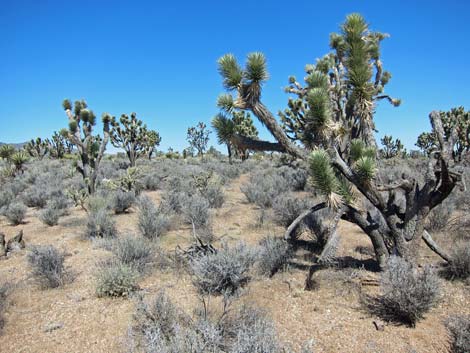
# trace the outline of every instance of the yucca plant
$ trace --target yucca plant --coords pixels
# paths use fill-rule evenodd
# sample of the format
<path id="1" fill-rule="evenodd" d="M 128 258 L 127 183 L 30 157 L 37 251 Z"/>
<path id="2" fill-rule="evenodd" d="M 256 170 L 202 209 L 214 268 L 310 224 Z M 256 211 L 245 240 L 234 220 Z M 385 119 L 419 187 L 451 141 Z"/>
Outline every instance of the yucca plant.
<path id="1" fill-rule="evenodd" d="M 71 101 L 67 99 L 63 101 L 63 107 L 69 120 L 69 126 L 67 132 L 64 134 L 69 142 L 76 146 L 78 154 L 79 160 L 76 161 L 75 166 L 77 170 L 82 176 L 87 186 L 87 192 L 92 195 L 95 191 L 99 167 L 101 161 L 104 155 L 109 138 L 110 123 L 115 119 L 107 113 L 102 113 L 103 131 L 103 135 L 102 139 L 99 135 L 93 135 L 93 129 L 96 124 L 96 117 L 92 110 L 88 109 L 87 103 L 83 100 L 77 101 L 72 105 Z"/>
<path id="2" fill-rule="evenodd" d="M 24 166 L 27 161 L 28 163 L 29 158 L 27 153 L 23 150 L 22 150 L 15 152 L 10 158 L 10 160 L 13 165 L 15 169 L 15 174 L 23 173 L 24 171 Z"/>

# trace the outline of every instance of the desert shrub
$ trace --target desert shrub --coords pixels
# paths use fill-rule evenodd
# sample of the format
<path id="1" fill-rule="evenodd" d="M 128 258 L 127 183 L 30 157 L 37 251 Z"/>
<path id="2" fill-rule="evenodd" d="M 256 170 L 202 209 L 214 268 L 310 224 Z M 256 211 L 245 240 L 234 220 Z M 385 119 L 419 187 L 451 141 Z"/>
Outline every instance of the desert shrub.
<path id="1" fill-rule="evenodd" d="M 23 201 L 28 207 L 32 207 L 43 208 L 46 206 L 48 200 L 49 194 L 49 190 L 45 187 L 33 186 L 24 191 L 24 192 L 22 197 Z"/>
<path id="2" fill-rule="evenodd" d="M 440 284 L 438 276 L 434 273 L 430 267 L 427 267 L 421 272 L 410 263 L 400 257 L 392 256 L 389 261 L 386 270 L 382 273 L 380 285 L 381 295 L 377 297 L 365 297 L 365 303 L 370 311 L 388 321 L 407 324 L 414 327 L 417 321 L 423 318 L 425 313 L 429 311 L 439 299 L 440 289 Z"/>
<path id="3" fill-rule="evenodd" d="M 129 192 L 125 192 L 121 190 L 117 190 L 113 195 L 111 199 L 111 206 L 115 213 L 117 214 L 121 214 L 127 212 L 127 211 L 135 202 L 135 196 L 134 192 L 130 191 Z"/>
<path id="4" fill-rule="evenodd" d="M 187 194 L 187 193 L 181 191 L 171 190 L 169 191 L 164 193 L 163 196 L 163 208 L 169 210 L 176 213 L 180 213 L 181 212 L 183 207 L 187 204 L 189 198 Z"/>
<path id="5" fill-rule="evenodd" d="M 219 184 L 212 184 L 214 185 L 209 185 L 204 191 L 203 197 L 208 201 L 210 209 L 211 208 L 221 208 L 225 200 L 224 194 L 222 188 L 223 187 Z"/>
<path id="6" fill-rule="evenodd" d="M 106 238 L 115 237 L 117 233 L 115 223 L 111 216 L 106 209 L 100 209 L 95 212 L 89 212 L 88 215 L 85 233 L 85 238 Z"/>
<path id="7" fill-rule="evenodd" d="M 206 294 L 219 295 L 217 294 L 231 295 L 236 294 L 250 279 L 249 272 L 256 259 L 256 255 L 254 251 L 246 246 L 244 243 L 240 243 L 235 246 L 229 247 L 225 244 L 215 253 L 205 255 L 194 258 L 190 263 L 190 270 L 193 277 L 193 283 L 200 292 Z"/>
<path id="8" fill-rule="evenodd" d="M 255 308 L 244 306 L 240 309 L 227 311 L 222 317 L 213 317 L 204 310 L 199 310 L 203 313 L 192 317 L 183 313 L 173 304 L 165 293 L 160 292 L 150 303 L 146 303 L 141 299 L 137 306 L 134 316 L 135 324 L 132 328 L 133 346 L 142 348 L 145 353 L 179 353 L 183 352 L 200 353 L 286 353 L 291 352 L 278 343 L 276 332 L 272 322 L 263 311 Z"/>
<path id="9" fill-rule="evenodd" d="M 144 176 L 142 182 L 144 189 L 152 191 L 157 190 L 161 187 L 162 179 L 159 174 L 155 173 L 153 173 Z"/>
<path id="10" fill-rule="evenodd" d="M 274 213 L 274 219 L 276 223 L 282 226 L 287 227 L 303 212 L 309 208 L 310 204 L 308 200 L 299 198 L 293 195 L 288 193 L 284 193 L 276 197 L 272 205 Z"/>
<path id="11" fill-rule="evenodd" d="M 26 216 L 27 208 L 23 203 L 19 202 L 12 202 L 3 212 L 4 216 L 8 219 L 8 221 L 14 225 L 18 225 L 21 224 Z"/>
<path id="12" fill-rule="evenodd" d="M 8 284 L 4 283 L 2 284 L 0 284 L 0 333 L 3 328 L 4 324 L 3 312 L 4 312 L 6 305 L 7 298 L 10 286 Z"/>
<path id="13" fill-rule="evenodd" d="M 263 311 L 252 307 L 243 307 L 236 316 L 233 323 L 232 331 L 236 331 L 234 333 L 235 338 L 229 353 L 249 353 L 253 352 L 266 353 L 276 353 L 287 352 L 280 344 L 278 341 L 276 331 L 273 323 L 266 315 Z"/>
<path id="14" fill-rule="evenodd" d="M 184 221 L 189 224 L 193 224 L 196 229 L 204 228 L 208 228 L 210 221 L 209 202 L 204 198 L 195 194 L 194 196 L 188 198 L 186 203 L 183 205 L 182 210 Z"/>
<path id="15" fill-rule="evenodd" d="M 137 304 L 134 316 L 136 323 L 135 329 L 142 333 L 145 333 L 147 337 L 155 336 L 157 332 L 161 332 L 164 337 L 171 337 L 175 332 L 175 328 L 179 320 L 179 315 L 178 310 L 165 293 L 164 291 L 159 291 L 155 298 L 150 302 L 145 302 L 141 297 Z"/>
<path id="16" fill-rule="evenodd" d="M 68 214 L 68 209 L 70 206 L 70 199 L 65 196 L 65 195 L 61 193 L 59 194 L 53 195 L 51 199 L 48 202 L 47 207 L 49 207 L 58 210 L 56 211 L 60 211 L 61 215 L 65 215 Z"/>
<path id="17" fill-rule="evenodd" d="M 146 196 L 141 196 L 139 200 L 138 206 L 139 210 L 138 217 L 138 227 L 141 234 L 145 237 L 149 239 L 155 239 L 160 237 L 164 234 L 169 230 L 171 225 L 169 216 L 163 212 L 159 212 L 154 205 L 151 199 Z"/>
<path id="18" fill-rule="evenodd" d="M 112 203 L 108 193 L 105 194 L 104 195 L 100 189 L 100 192 L 92 196 L 88 197 L 87 201 L 86 202 L 86 207 L 88 211 L 90 214 L 97 213 L 100 211 L 107 210 L 111 210 L 112 208 Z"/>
<path id="19" fill-rule="evenodd" d="M 3 209 L 8 207 L 10 203 L 14 200 L 15 196 L 12 190 L 6 187 L 6 185 L 2 185 L 2 189 L 0 191 L 0 211 Z"/>
<path id="20" fill-rule="evenodd" d="M 263 275 L 271 277 L 277 272 L 286 268 L 289 260 L 292 256 L 292 250 L 291 246 L 281 239 L 269 236 L 264 238 L 260 242 L 260 250 L 258 256 L 258 266 L 259 272 Z"/>
<path id="21" fill-rule="evenodd" d="M 38 246 L 32 247 L 30 252 L 28 254 L 28 261 L 32 269 L 32 273 L 36 280 L 41 284 L 43 288 L 55 288 L 61 286 L 64 282 L 66 275 L 64 264 L 65 257 L 64 253 L 58 250 L 54 247 L 50 245 Z"/>
<path id="22" fill-rule="evenodd" d="M 470 243 L 466 242 L 458 242 L 454 247 L 452 251 L 451 258 L 452 260 L 447 266 L 444 270 L 443 273 L 447 278 L 452 279 L 465 279 L 470 278 Z"/>
<path id="23" fill-rule="evenodd" d="M 278 169 L 277 174 L 284 178 L 286 182 L 289 186 L 291 190 L 296 191 L 304 190 L 307 183 L 308 173 L 306 169 L 300 168 L 293 168 L 284 166 Z"/>
<path id="24" fill-rule="evenodd" d="M 62 211 L 52 207 L 46 207 L 45 209 L 40 212 L 39 218 L 43 223 L 49 226 L 53 226 L 58 224 L 58 221 L 61 215 L 62 215 Z"/>
<path id="25" fill-rule="evenodd" d="M 140 272 L 144 271 L 147 266 L 153 261 L 153 246 L 144 238 L 140 238 L 128 236 L 113 240 L 110 249 L 121 263 L 128 265 Z"/>
<path id="26" fill-rule="evenodd" d="M 428 230 L 432 232 L 438 232 L 444 230 L 448 225 L 451 218 L 452 213 L 454 210 L 454 206 L 447 202 L 445 202 L 432 210 L 428 218 Z"/>
<path id="27" fill-rule="evenodd" d="M 257 173 L 251 177 L 249 183 L 241 187 L 241 190 L 244 194 L 250 203 L 254 203 L 262 208 L 270 208 L 275 198 L 279 195 L 289 190 L 289 186 L 284 178 L 278 175 L 271 173 Z"/>
<path id="28" fill-rule="evenodd" d="M 118 261 L 113 261 L 103 264 L 99 264 L 99 268 L 96 274 L 96 294 L 100 297 L 110 296 L 111 297 L 126 297 L 128 296 L 138 289 L 137 279 L 138 277 L 138 272 L 133 267 Z"/>
<path id="29" fill-rule="evenodd" d="M 468 353 L 470 348 L 470 316 L 457 315 L 459 316 L 452 316 L 447 319 L 445 323 L 446 327 L 449 332 L 450 336 L 450 353 Z"/>

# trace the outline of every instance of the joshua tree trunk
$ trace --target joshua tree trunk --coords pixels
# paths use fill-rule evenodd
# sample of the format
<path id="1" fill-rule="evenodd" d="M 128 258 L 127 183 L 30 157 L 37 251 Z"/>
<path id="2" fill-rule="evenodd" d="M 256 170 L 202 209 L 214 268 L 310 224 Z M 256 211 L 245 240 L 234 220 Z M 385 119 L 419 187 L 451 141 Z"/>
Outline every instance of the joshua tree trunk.
<path id="1" fill-rule="evenodd" d="M 292 143 L 269 110 L 260 102 L 256 102 L 249 107 L 253 113 L 267 128 L 270 132 L 276 139 L 283 148 L 285 152 L 286 152 L 298 158 L 304 159 L 306 157 L 306 153 Z"/>

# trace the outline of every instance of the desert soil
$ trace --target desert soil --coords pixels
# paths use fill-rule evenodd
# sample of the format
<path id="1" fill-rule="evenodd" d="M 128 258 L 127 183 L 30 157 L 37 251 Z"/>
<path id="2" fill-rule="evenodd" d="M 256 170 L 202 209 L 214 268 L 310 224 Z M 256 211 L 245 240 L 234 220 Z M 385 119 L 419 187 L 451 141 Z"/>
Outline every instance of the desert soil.
<path id="1" fill-rule="evenodd" d="M 257 277 L 250 283 L 240 301 L 254 304 L 267 310 L 274 321 L 281 340 L 299 351 L 302 343 L 311 339 L 315 340 L 315 352 L 417 352 L 422 353 L 447 352 L 448 340 L 443 322 L 449 314 L 462 313 L 470 314 L 470 290 L 459 282 L 443 282 L 442 301 L 414 328 L 385 324 L 382 330 L 377 330 L 374 321 L 380 324 L 379 320 L 363 311 L 360 304 L 360 293 L 375 293 L 378 288 L 374 284 L 379 275 L 367 266 L 372 260 L 366 249 L 372 250 L 367 237 L 356 226 L 341 222 L 339 230 L 342 236 L 338 257 L 364 264 L 364 268 L 320 271 L 316 276 L 320 288 L 305 292 L 304 285 L 309 256 L 307 251 L 297 251 L 296 265 L 270 279 Z M 52 353 L 95 352 L 125 352 L 128 331 L 135 306 L 134 299 L 98 298 L 95 293 L 95 273 L 99 262 L 109 257 L 110 253 L 91 241 L 82 238 L 86 220 L 86 213 L 76 208 L 67 216 L 61 219 L 58 226 L 48 227 L 37 220 L 38 210 L 29 209 L 26 224 L 12 226 L 1 216 L 0 229 L 10 238 L 23 228 L 27 245 L 52 244 L 67 253 L 66 265 L 74 275 L 74 280 L 61 288 L 41 290 L 31 276 L 26 258 L 27 250 L 19 251 L 0 261 L 0 279 L 14 285 L 5 314 L 6 323 L 0 339 L 0 353 L 48 352 Z M 261 226 L 257 225 L 260 210 L 247 202 L 239 187 L 249 179 L 244 175 L 225 186 L 226 201 L 222 208 L 213 211 L 213 221 L 215 234 L 230 242 L 242 240 L 253 245 L 268 234 L 281 236 L 284 230 L 267 221 Z M 140 281 L 141 293 L 149 298 L 163 288 L 176 304 L 189 313 L 199 304 L 198 297 L 188 275 L 170 270 L 162 271 L 154 269 Z M 191 243 L 190 229 L 184 225 L 164 236 L 160 244 L 166 251 L 173 251 L 178 244 L 182 249 Z M 136 234 L 136 211 L 132 210 L 127 214 L 115 216 L 120 234 Z M 421 252 L 421 264 L 439 261 L 424 247 Z M 156 202 L 160 200 L 160 191 L 146 193 Z M 357 251 L 362 246 L 366 251 Z"/>

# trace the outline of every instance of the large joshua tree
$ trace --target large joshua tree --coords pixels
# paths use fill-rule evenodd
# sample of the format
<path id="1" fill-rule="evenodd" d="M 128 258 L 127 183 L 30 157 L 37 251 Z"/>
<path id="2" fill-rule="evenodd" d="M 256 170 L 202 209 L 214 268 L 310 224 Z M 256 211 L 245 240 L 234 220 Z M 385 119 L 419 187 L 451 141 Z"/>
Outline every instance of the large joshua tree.
<path id="1" fill-rule="evenodd" d="M 67 138 L 72 144 L 76 146 L 79 159 L 77 163 L 76 169 L 82 176 L 87 186 L 88 193 L 92 194 L 95 192 L 97 176 L 100 163 L 104 155 L 109 138 L 110 123 L 114 118 L 107 113 L 102 113 L 103 131 L 103 135 L 102 139 L 99 135 L 93 135 L 93 129 L 96 124 L 96 117 L 92 110 L 89 110 L 87 104 L 84 100 L 77 101 L 72 105 L 71 101 L 67 99 L 63 101 L 63 107 L 69 120 L 69 125 L 67 133 Z"/>
<path id="2" fill-rule="evenodd" d="M 136 113 L 131 113 L 130 118 L 127 114 L 122 114 L 119 123 L 114 120 L 111 122 L 112 128 L 110 132 L 111 142 L 115 147 L 124 149 L 129 160 L 131 167 L 135 167 L 136 161 L 138 158 L 146 154 L 151 156 L 150 150 L 151 152 L 160 143 L 161 139 L 157 131 L 148 130 L 146 125 L 141 120 L 137 119 Z"/>
<path id="3" fill-rule="evenodd" d="M 386 183 L 378 178 L 376 160 L 378 154 L 374 133 L 375 129 L 373 117 L 377 101 L 385 100 L 396 106 L 401 102 L 384 93 L 384 88 L 392 75 L 382 68 L 380 57 L 380 43 L 387 35 L 370 30 L 361 15 L 354 14 L 347 16 L 339 34 L 332 34 L 330 38 L 331 53 L 320 59 L 313 65 L 307 65 L 304 85 L 300 84 L 295 77 L 290 77 L 287 92 L 295 96 L 288 101 L 288 108 L 281 114 L 282 128 L 261 101 L 261 85 L 268 77 L 264 56 L 259 53 L 249 54 L 245 70 L 240 67 L 233 55 L 226 55 L 219 60 L 219 70 L 222 75 L 225 88 L 236 92 L 236 96 L 224 95 L 219 98 L 219 106 L 226 110 L 236 109 L 249 110 L 266 126 L 286 152 L 294 156 L 308 161 L 311 178 L 317 189 L 324 197 L 324 201 L 301 214 L 288 228 L 285 235 L 286 239 L 292 239 L 298 226 L 309 218 L 315 221 L 307 223 L 327 239 L 325 247 L 318 259 L 319 263 L 328 261 L 334 253 L 339 235 L 336 231 L 338 220 L 344 219 L 358 225 L 371 239 L 379 266 L 384 267 L 390 254 L 394 253 L 413 260 L 417 253 L 417 247 L 421 239 L 448 262 L 451 258 L 434 242 L 424 228 L 429 212 L 446 198 L 462 178 L 453 164 L 452 151 L 455 135 L 445 136 L 440 114 L 434 111 L 430 115 L 430 121 L 437 138 L 439 148 L 429 160 L 424 184 L 408 176 Z M 328 209 L 329 219 L 318 217 L 320 209 Z"/>

